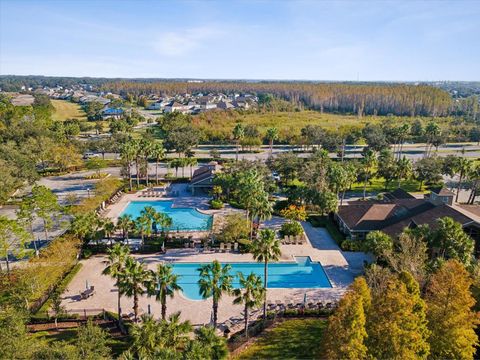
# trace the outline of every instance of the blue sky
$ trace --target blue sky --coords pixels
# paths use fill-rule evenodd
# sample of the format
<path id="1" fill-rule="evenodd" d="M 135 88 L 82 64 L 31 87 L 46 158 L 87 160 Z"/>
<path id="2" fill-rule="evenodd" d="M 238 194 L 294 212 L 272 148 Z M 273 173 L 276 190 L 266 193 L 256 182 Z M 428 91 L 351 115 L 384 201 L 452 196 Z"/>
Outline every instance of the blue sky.
<path id="1" fill-rule="evenodd" d="M 480 1 L 397 1 L 264 1 L 132 1 L 122 0 L 112 1 L 92 0 L 46 1 L 0 0 L 0 74 L 23 74 L 75 76 L 250 79 L 371 80 L 431 81 L 436 80 L 480 80 Z"/>

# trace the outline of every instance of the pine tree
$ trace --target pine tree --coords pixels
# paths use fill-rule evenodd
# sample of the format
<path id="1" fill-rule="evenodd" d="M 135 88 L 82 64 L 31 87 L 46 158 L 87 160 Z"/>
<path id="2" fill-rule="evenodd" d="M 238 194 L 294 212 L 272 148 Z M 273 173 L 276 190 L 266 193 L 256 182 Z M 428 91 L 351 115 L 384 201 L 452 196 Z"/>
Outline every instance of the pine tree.
<path id="1" fill-rule="evenodd" d="M 415 295 L 415 290 L 418 285 L 413 278 L 407 280 L 408 286 L 403 280 L 392 278 L 386 285 L 384 290 L 375 295 L 372 301 L 372 309 L 369 313 L 367 325 L 367 345 L 370 355 L 375 358 L 384 359 L 426 359 L 429 353 L 429 345 L 427 341 L 428 332 L 426 328 L 424 307 L 420 306 L 421 302 L 419 295 Z"/>
<path id="2" fill-rule="evenodd" d="M 470 292 L 472 280 L 462 264 L 455 260 L 449 260 L 433 275 L 427 289 L 426 300 L 428 307 L 427 316 L 431 333 L 430 341 L 431 351 L 431 357 L 435 359 L 445 358 L 460 359 L 472 359 L 475 353 L 475 347 L 478 343 L 478 337 L 475 333 L 475 329 L 479 323 L 479 314 L 472 311 L 475 301 Z"/>
<path id="3" fill-rule="evenodd" d="M 365 310 L 370 307 L 371 298 L 369 289 L 364 278 L 357 278 L 350 288 L 350 290 L 341 300 L 335 314 L 330 317 L 324 340 L 324 344 L 325 358 L 332 359 L 366 359 L 368 351 L 365 342 L 367 336 L 366 327 L 366 317 Z"/>

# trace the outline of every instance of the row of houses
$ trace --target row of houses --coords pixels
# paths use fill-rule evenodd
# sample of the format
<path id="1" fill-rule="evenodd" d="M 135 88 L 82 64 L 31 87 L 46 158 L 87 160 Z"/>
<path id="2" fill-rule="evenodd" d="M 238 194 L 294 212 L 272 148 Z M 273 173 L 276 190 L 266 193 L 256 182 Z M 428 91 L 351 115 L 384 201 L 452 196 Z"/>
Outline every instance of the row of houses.
<path id="1" fill-rule="evenodd" d="M 206 95 L 200 93 L 195 95 L 185 94 L 181 94 L 171 97 L 166 97 L 150 99 L 152 101 L 147 107 L 148 110 L 159 110 L 165 113 L 170 113 L 175 111 L 187 114 L 194 114 L 210 110 L 217 109 L 225 110 L 230 109 L 249 109 L 257 106 L 257 97 L 251 94 L 246 94 L 242 95 L 238 94 L 226 95 L 221 93 L 213 94 L 213 93 Z"/>

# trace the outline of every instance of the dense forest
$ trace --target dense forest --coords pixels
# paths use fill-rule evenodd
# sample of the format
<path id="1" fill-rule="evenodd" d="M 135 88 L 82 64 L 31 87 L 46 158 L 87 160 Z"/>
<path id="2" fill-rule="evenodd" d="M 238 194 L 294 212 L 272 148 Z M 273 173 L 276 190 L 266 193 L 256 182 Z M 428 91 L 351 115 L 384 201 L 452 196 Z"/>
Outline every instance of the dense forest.
<path id="1" fill-rule="evenodd" d="M 104 89 L 124 95 L 129 93 L 134 95 L 149 94 L 169 95 L 181 93 L 214 92 L 230 93 L 235 92 L 243 93 L 248 92 L 259 94 L 271 94 L 305 106 L 312 109 L 329 112 L 350 113 L 361 115 L 384 115 L 391 114 L 403 116 L 444 116 L 449 114 L 452 104 L 450 94 L 440 89 L 423 85 L 416 86 L 399 84 L 367 85 L 329 83 L 283 82 L 204 82 L 200 83 L 180 82 L 162 82 L 148 83 L 121 81 L 114 81 L 104 85 Z"/>

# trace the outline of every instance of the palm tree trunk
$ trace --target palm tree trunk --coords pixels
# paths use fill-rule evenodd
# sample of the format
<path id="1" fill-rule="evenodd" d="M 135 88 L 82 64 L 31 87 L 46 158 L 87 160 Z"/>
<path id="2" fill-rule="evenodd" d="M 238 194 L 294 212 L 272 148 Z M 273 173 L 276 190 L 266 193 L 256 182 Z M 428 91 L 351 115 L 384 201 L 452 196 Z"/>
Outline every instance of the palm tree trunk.
<path id="1" fill-rule="evenodd" d="M 149 185 L 149 163 L 147 158 L 145 159 L 146 163 L 146 184 L 148 188 Z"/>
<path id="2" fill-rule="evenodd" d="M 363 193 L 363 200 L 365 200 L 366 196 L 366 192 L 367 180 L 367 176 L 365 176 L 364 184 Z"/>
<path id="3" fill-rule="evenodd" d="M 136 170 L 136 178 L 137 188 L 139 187 L 140 183 L 139 165 L 138 159 L 137 157 L 135 164 Z"/>
<path id="4" fill-rule="evenodd" d="M 128 168 L 129 184 L 129 188 L 131 192 L 133 188 L 133 186 L 132 181 L 133 183 L 132 177 L 131 164 L 132 163 L 128 162 Z"/>
<path id="5" fill-rule="evenodd" d="M 134 312 L 134 318 L 135 322 L 137 322 L 138 316 L 138 295 L 136 291 L 135 291 L 133 295 L 134 300 L 134 304 L 133 308 Z"/>
<path id="6" fill-rule="evenodd" d="M 162 296 L 161 307 L 161 312 L 162 320 L 165 320 L 166 318 L 166 312 L 167 308 L 166 303 L 166 295 L 164 295 Z"/>
<path id="7" fill-rule="evenodd" d="M 236 148 L 236 162 L 238 162 L 239 146 L 239 142 L 237 139 Z"/>
<path id="8" fill-rule="evenodd" d="M 248 324 L 249 316 L 248 307 L 246 304 L 244 309 L 245 315 L 245 336 L 248 340 Z"/>
<path id="9" fill-rule="evenodd" d="M 121 294 L 120 289 L 117 285 L 118 295 L 117 303 L 118 309 L 118 316 L 120 322 L 121 320 Z"/>
<path id="10" fill-rule="evenodd" d="M 268 275 L 268 261 L 265 261 L 264 272 L 264 286 L 265 290 L 264 294 L 263 313 L 263 317 L 265 321 L 266 319 L 266 309 L 267 293 Z"/>
<path id="11" fill-rule="evenodd" d="M 10 278 L 10 273 L 9 258 L 8 250 L 7 250 L 5 255 L 6 263 L 7 273 Z"/>
<path id="12" fill-rule="evenodd" d="M 156 161 L 156 182 L 157 186 L 159 184 L 158 167 L 159 163 L 158 162 L 158 158 Z"/>
<path id="13" fill-rule="evenodd" d="M 273 155 L 273 140 L 270 140 L 270 157 L 274 156 Z"/>
<path id="14" fill-rule="evenodd" d="M 463 177 L 463 174 L 464 173 L 460 172 L 459 177 L 459 181 L 458 185 L 457 190 L 455 201 L 456 202 L 458 202 L 459 192 L 460 194 Z"/>
<path id="15" fill-rule="evenodd" d="M 217 317 L 218 307 L 218 303 L 214 298 L 213 301 L 213 325 L 214 329 L 216 329 L 217 323 Z"/>

